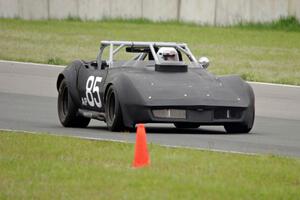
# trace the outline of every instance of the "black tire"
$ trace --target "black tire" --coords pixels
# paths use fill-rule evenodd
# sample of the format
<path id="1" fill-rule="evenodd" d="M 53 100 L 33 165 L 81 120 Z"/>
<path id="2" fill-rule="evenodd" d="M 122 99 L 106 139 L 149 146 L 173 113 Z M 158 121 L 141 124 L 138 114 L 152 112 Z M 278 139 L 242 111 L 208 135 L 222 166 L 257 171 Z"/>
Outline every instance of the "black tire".
<path id="1" fill-rule="evenodd" d="M 249 128 L 248 125 L 239 123 L 235 124 L 234 123 L 230 124 L 224 125 L 224 127 L 227 133 L 249 133 L 251 131 L 252 127 Z"/>
<path id="2" fill-rule="evenodd" d="M 227 133 L 249 133 L 253 127 L 255 114 L 255 110 L 254 106 L 250 106 L 252 107 L 249 107 L 246 114 L 245 121 L 241 123 L 233 123 L 224 125 L 224 127 Z"/>
<path id="3" fill-rule="evenodd" d="M 59 87 L 57 104 L 59 120 L 64 127 L 85 127 L 89 124 L 90 120 L 90 118 L 86 118 L 78 115 L 78 109 L 76 105 L 74 103 L 68 89 L 67 83 L 65 79 L 63 79 Z"/>
<path id="4" fill-rule="evenodd" d="M 252 87 L 248 84 L 247 84 L 249 91 L 250 99 L 251 103 L 247 109 L 244 117 L 244 121 L 240 123 L 237 123 L 225 124 L 224 127 L 227 133 L 249 133 L 251 130 L 254 124 L 255 116 L 255 96 Z"/>
<path id="5" fill-rule="evenodd" d="M 182 122 L 177 122 L 173 124 L 176 126 L 174 127 L 182 129 L 189 128 L 199 128 L 200 126 L 200 124 L 198 123 Z"/>
<path id="6" fill-rule="evenodd" d="M 110 86 L 106 94 L 105 103 L 105 115 L 107 126 L 109 130 L 114 132 L 123 131 L 125 127 L 123 121 L 121 108 L 117 93 L 113 86 Z"/>

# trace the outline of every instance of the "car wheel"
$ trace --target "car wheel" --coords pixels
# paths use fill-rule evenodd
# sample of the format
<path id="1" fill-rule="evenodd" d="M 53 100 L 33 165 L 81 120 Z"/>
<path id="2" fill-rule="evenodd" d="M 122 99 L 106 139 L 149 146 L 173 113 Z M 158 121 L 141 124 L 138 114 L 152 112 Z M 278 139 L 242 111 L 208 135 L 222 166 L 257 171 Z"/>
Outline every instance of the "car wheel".
<path id="1" fill-rule="evenodd" d="M 82 117 L 77 114 L 78 109 L 74 103 L 71 96 L 70 95 L 67 84 L 65 78 L 61 83 L 59 87 L 57 104 L 58 112 L 59 119 L 62 125 L 66 127 L 85 127 L 89 124 L 90 120 L 89 118 Z"/>
<path id="2" fill-rule="evenodd" d="M 187 128 L 196 128 L 200 127 L 200 124 L 198 123 L 182 122 L 177 122 L 173 124 L 176 126 L 174 127 L 182 129 Z"/>
<path id="3" fill-rule="evenodd" d="M 224 127 L 227 133 L 249 133 L 252 128 L 253 127 L 249 128 L 248 125 L 242 124 L 233 124 L 235 123 L 231 124 L 224 125 Z"/>
<path id="4" fill-rule="evenodd" d="M 116 92 L 113 86 L 110 86 L 108 90 L 106 95 L 105 114 L 107 126 L 109 130 L 115 132 L 124 130 L 124 126 L 123 121 L 121 108 L 119 100 Z"/>
<path id="5" fill-rule="evenodd" d="M 253 127 L 255 114 L 255 110 L 254 106 L 250 106 L 252 107 L 249 107 L 246 114 L 245 121 L 241 123 L 235 123 L 225 124 L 224 127 L 227 133 L 249 133 Z"/>

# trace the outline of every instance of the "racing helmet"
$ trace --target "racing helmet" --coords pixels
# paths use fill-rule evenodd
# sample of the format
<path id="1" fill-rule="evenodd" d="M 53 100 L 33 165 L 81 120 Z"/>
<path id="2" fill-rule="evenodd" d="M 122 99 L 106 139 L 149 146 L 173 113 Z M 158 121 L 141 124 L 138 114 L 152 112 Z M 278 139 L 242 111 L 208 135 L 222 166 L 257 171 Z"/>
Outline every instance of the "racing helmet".
<path id="1" fill-rule="evenodd" d="M 162 47 L 158 50 L 157 54 L 159 61 L 163 62 L 168 61 L 179 61 L 179 58 L 178 53 L 176 49 L 172 47 Z"/>

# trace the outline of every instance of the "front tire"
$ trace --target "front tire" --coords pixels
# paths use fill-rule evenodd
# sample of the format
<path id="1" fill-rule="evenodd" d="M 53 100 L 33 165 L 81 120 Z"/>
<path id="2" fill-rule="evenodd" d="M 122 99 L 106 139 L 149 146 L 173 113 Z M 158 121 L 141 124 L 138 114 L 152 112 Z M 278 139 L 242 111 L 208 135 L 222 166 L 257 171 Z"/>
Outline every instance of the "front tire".
<path id="1" fill-rule="evenodd" d="M 228 125 L 224 125 L 224 127 L 227 133 L 249 133 L 251 131 L 252 127 L 247 126 L 249 125 L 243 124 L 226 124 Z"/>
<path id="2" fill-rule="evenodd" d="M 248 108 L 246 109 L 244 118 L 243 122 L 239 123 L 235 123 L 225 124 L 224 127 L 227 133 L 249 133 L 253 127 L 255 118 L 255 96 L 252 87 L 247 83 L 249 94 L 250 100 L 251 102 Z"/>
<path id="3" fill-rule="evenodd" d="M 247 109 L 246 114 L 245 121 L 241 123 L 232 123 L 224 125 L 224 127 L 227 133 L 249 133 L 251 130 L 253 126 L 254 122 L 255 114 L 255 110 L 254 106 L 251 106 Z"/>
<path id="4" fill-rule="evenodd" d="M 107 92 L 106 97 L 105 110 L 105 114 L 107 126 L 109 130 L 114 132 L 123 131 L 125 127 L 124 126 L 123 121 L 121 108 L 117 93 L 113 86 L 110 86 Z"/>
<path id="5" fill-rule="evenodd" d="M 74 103 L 71 96 L 65 79 L 63 79 L 59 87 L 57 104 L 59 120 L 64 127 L 85 127 L 89 124 L 90 120 L 89 118 L 82 117 L 77 114 L 78 108 Z"/>

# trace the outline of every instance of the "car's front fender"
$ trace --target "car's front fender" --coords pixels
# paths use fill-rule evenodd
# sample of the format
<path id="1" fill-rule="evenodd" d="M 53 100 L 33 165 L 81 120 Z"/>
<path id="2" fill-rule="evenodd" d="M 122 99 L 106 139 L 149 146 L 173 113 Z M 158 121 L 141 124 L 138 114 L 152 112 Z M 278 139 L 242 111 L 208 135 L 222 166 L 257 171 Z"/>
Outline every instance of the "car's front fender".
<path id="1" fill-rule="evenodd" d="M 78 60 L 74 61 L 65 68 L 58 76 L 56 84 L 57 89 L 58 91 L 62 80 L 65 79 L 67 83 L 67 86 L 73 101 L 78 107 L 80 104 L 80 99 L 77 87 L 77 80 L 79 68 L 83 65 L 82 61 Z"/>
<path id="2" fill-rule="evenodd" d="M 235 75 L 226 75 L 228 76 L 223 76 L 219 77 L 220 80 L 224 86 L 230 88 L 236 92 L 238 95 L 239 93 L 240 98 L 246 101 L 247 101 L 247 103 L 248 107 L 252 105 L 254 106 L 255 101 L 255 97 L 253 89 L 249 83 L 248 83 L 239 77 L 241 76 Z"/>

